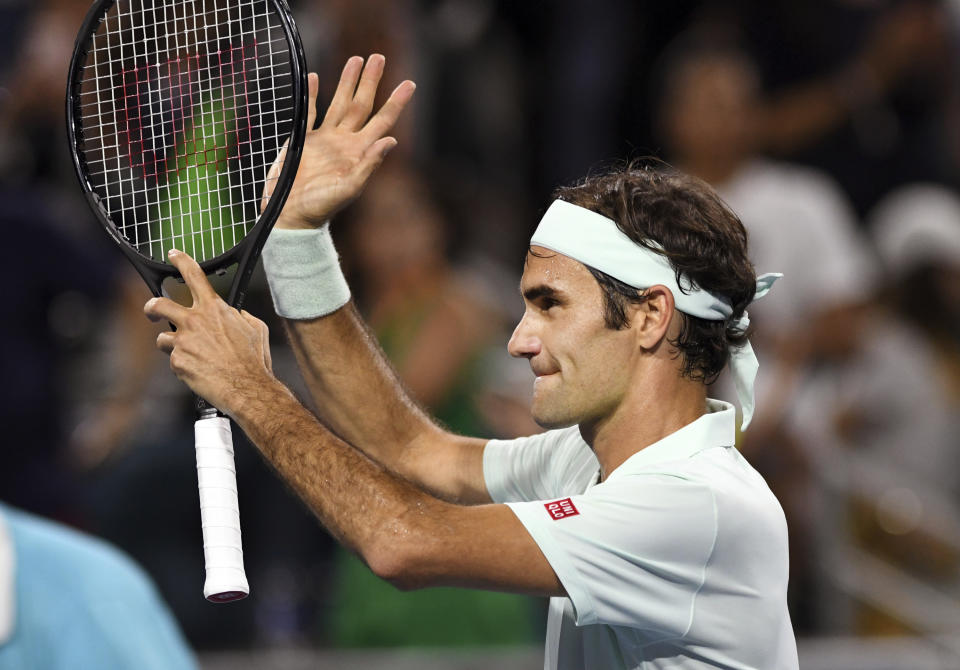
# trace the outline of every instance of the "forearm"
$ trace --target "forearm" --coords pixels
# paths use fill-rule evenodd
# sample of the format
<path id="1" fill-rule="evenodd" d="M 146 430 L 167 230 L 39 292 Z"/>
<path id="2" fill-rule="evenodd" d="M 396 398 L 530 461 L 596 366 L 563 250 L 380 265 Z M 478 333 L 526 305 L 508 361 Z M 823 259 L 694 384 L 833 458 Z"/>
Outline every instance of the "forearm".
<path id="1" fill-rule="evenodd" d="M 285 321 L 290 341 L 322 422 L 339 436 L 391 471 L 411 480 L 444 498 L 461 502 L 489 502 L 482 478 L 482 441 L 453 435 L 440 428 L 409 396 L 373 335 L 365 325 L 351 302 L 332 314 L 318 319 Z"/>
<path id="2" fill-rule="evenodd" d="M 447 505 L 421 491 L 409 483 L 391 474 L 327 430 L 282 384 L 274 380 L 258 385 L 256 392 L 247 392 L 232 416 L 276 470 L 293 488 L 326 528 L 342 543 L 359 554 L 378 573 L 386 571 L 382 566 L 391 551 L 385 547 L 401 548 L 405 535 L 428 513 L 436 515 L 436 508 Z"/>
<path id="3" fill-rule="evenodd" d="M 546 596 L 565 595 L 565 591 L 538 547 L 515 515 L 504 505 L 460 506 L 441 501 L 392 474 L 331 433 L 274 378 L 255 385 L 234 407 L 233 417 L 271 463 L 291 485 L 327 529 L 343 544 L 357 553 L 375 574 L 403 589 L 431 586 L 462 586 Z"/>
<path id="4" fill-rule="evenodd" d="M 302 374 L 316 405 L 318 415 L 327 426 L 349 443 L 356 446 L 382 464 L 393 469 L 406 446 L 415 441 L 421 436 L 438 430 L 422 410 L 408 397 L 376 341 L 365 325 L 351 302 L 332 314 L 312 320 L 285 320 L 285 326 Z"/>

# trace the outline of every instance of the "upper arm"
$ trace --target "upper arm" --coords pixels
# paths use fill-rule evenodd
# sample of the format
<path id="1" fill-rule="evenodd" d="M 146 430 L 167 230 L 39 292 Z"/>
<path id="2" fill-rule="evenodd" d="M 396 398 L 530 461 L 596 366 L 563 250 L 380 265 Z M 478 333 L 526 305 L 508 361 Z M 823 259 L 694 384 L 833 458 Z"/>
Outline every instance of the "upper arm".
<path id="1" fill-rule="evenodd" d="M 625 477 L 593 487 L 587 494 L 567 498 L 548 506 L 541 502 L 511 503 L 512 510 L 539 546 L 558 575 L 574 607 L 577 624 L 627 625 L 672 635 L 683 635 L 717 537 L 716 511 L 713 494 L 707 486 L 670 476 L 647 475 L 640 477 Z"/>
<path id="2" fill-rule="evenodd" d="M 562 463 L 571 490 L 581 490 L 598 466 L 588 446 L 573 438 L 580 436 L 576 428 L 558 432 L 554 431 L 510 440 L 489 440 L 465 437 L 453 434 L 435 427 L 422 433 L 403 451 L 404 456 L 397 470 L 399 474 L 419 484 L 443 499 L 464 504 L 473 504 L 547 499 L 560 494 L 562 486 L 556 481 L 557 463 Z"/>
<path id="3" fill-rule="evenodd" d="M 406 542 L 389 541 L 380 552 L 381 562 L 371 561 L 371 569 L 401 588 L 417 588 L 431 586 L 459 586 L 543 596 L 561 596 L 565 594 L 564 587 L 536 542 L 518 518 L 507 505 L 497 504 L 466 507 L 441 503 L 430 510 L 429 521 L 410 519 L 402 525 L 413 531 L 405 534 Z"/>
<path id="4" fill-rule="evenodd" d="M 442 499 L 468 505 L 492 502 L 485 483 L 483 468 L 483 454 L 487 440 L 456 435 L 438 427 L 417 437 L 404 451 L 397 468 L 400 475 L 416 483 Z"/>
<path id="5" fill-rule="evenodd" d="M 553 501 L 536 501 L 474 507 L 421 507 L 400 522 L 404 532 L 384 538 L 383 550 L 393 546 L 387 578 L 400 586 L 460 585 L 548 596 L 565 595 L 571 599 L 579 625 L 598 623 L 639 627 L 677 636 L 685 632 L 717 538 L 715 500 L 709 488 L 672 477 L 623 478 L 614 483 L 594 487 L 589 493 Z"/>

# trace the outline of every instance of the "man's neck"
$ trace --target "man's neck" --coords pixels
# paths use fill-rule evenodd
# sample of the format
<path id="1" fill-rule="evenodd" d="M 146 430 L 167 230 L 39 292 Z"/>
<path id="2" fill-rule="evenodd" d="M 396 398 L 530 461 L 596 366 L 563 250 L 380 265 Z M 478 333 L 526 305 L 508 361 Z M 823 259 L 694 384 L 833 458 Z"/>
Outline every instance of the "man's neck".
<path id="1" fill-rule="evenodd" d="M 605 480 L 611 473 L 632 455 L 664 438 L 696 420 L 706 412 L 706 389 L 704 385 L 679 376 L 673 371 L 672 374 L 645 376 L 642 384 L 637 384 L 632 392 L 628 394 L 613 413 L 596 421 L 580 423 L 579 427 L 582 437 L 596 454 L 601 466 L 601 480 Z"/>

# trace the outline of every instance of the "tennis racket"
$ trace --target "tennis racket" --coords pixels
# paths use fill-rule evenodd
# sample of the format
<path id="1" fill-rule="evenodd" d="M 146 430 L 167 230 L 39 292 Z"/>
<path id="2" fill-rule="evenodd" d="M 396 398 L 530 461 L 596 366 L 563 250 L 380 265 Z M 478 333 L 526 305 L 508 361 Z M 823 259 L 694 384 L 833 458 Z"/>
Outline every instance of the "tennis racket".
<path id="1" fill-rule="evenodd" d="M 87 15 L 77 37 L 70 66 L 66 99 L 67 127 L 74 166 L 85 195 L 100 224 L 141 275 L 155 296 L 161 296 L 165 279 L 179 275 L 167 261 L 167 251 L 173 246 L 193 256 L 208 275 L 236 267 L 225 301 L 239 309 L 251 274 L 294 180 L 306 131 L 307 86 L 303 52 L 293 19 L 284 0 L 96 0 Z M 203 595 L 213 603 L 244 598 L 249 592 L 243 561 L 230 419 L 197 397 L 196 450 L 206 573 Z M 263 208 L 260 203 L 270 168 L 285 142 L 285 159 Z"/>

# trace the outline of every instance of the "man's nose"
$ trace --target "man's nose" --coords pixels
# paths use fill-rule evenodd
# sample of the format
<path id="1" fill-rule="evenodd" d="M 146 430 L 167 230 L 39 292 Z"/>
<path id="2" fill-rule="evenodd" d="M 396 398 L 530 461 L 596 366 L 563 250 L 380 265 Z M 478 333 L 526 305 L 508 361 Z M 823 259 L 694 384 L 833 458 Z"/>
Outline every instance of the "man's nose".
<path id="1" fill-rule="evenodd" d="M 526 315 L 525 314 L 516 327 L 508 343 L 508 351 L 512 357 L 517 357 L 532 358 L 541 352 L 541 342 L 539 338 L 532 328 Z"/>

